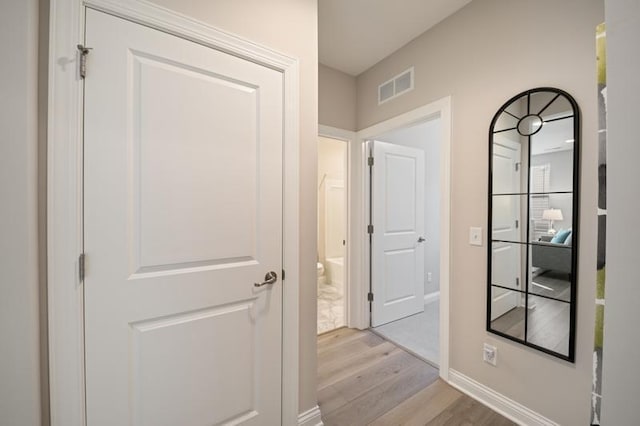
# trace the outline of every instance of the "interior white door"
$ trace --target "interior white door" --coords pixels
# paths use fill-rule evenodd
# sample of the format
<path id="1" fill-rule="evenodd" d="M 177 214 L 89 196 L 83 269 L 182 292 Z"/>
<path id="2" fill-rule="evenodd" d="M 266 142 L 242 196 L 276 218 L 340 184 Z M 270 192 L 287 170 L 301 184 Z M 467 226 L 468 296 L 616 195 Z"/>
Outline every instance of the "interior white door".
<path id="1" fill-rule="evenodd" d="M 85 285 L 86 405 L 88 425 L 202 426 L 224 424 L 281 425 L 282 221 L 283 86 L 281 73 L 231 55 L 88 8 L 86 16 L 86 44 L 91 48 L 85 85 L 84 200 L 84 243 L 87 262 Z M 270 270 L 279 276 L 274 284 L 256 287 Z"/>
<path id="2" fill-rule="evenodd" d="M 374 227 L 371 248 L 372 253 L 371 266 L 373 300 L 371 322 L 374 327 L 420 312 L 424 311 L 424 205 L 424 152 L 417 149 L 375 141 L 371 142 L 374 161 L 372 176 L 372 223 Z"/>
<path id="3" fill-rule="evenodd" d="M 492 283 L 515 289 L 521 289 L 521 244 L 508 243 L 507 241 L 520 242 L 520 211 L 521 197 L 517 195 L 506 195 L 521 193 L 521 143 L 504 138 L 495 138 L 493 148 L 493 193 L 502 195 L 494 195 L 493 199 L 492 218 Z M 520 305 L 520 296 L 517 292 L 498 287 L 492 287 L 492 298 L 491 321 Z"/>

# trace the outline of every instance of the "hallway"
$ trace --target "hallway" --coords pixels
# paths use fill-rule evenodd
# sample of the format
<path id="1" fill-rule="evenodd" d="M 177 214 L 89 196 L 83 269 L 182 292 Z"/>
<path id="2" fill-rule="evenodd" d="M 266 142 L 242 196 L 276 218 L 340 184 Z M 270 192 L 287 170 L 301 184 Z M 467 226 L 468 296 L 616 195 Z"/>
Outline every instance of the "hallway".
<path id="1" fill-rule="evenodd" d="M 318 336 L 318 398 L 324 424 L 328 426 L 347 425 L 482 425 L 491 426 L 514 425 L 510 421 L 440 380 L 437 369 L 369 331 L 343 328 Z"/>

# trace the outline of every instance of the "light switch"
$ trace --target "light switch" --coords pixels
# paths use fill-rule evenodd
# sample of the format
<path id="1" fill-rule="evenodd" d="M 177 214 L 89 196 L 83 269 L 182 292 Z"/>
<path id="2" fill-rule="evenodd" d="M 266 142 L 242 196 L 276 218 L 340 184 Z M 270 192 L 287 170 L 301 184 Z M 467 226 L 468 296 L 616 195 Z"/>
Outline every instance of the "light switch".
<path id="1" fill-rule="evenodd" d="M 469 238 L 469 244 L 472 245 L 478 246 L 482 246 L 482 228 L 480 227 L 470 227 Z"/>

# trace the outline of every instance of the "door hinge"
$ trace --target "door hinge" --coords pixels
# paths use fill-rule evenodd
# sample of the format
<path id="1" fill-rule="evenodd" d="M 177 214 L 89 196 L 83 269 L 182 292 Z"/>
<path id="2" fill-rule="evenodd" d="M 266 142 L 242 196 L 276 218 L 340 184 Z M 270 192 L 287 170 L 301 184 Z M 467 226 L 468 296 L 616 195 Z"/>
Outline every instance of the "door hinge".
<path id="1" fill-rule="evenodd" d="M 519 287 L 520 285 L 520 278 L 518 277 L 516 277 L 516 286 Z"/>
<path id="2" fill-rule="evenodd" d="M 89 48 L 84 46 L 78 43 L 77 48 L 80 54 L 79 57 L 79 74 L 82 79 L 84 79 L 86 75 L 86 59 L 89 52 L 93 48 Z"/>
<path id="3" fill-rule="evenodd" d="M 285 279 L 285 271 L 286 270 L 282 269 L 281 280 L 284 281 Z"/>
<path id="4" fill-rule="evenodd" d="M 78 262 L 78 268 L 79 278 L 80 282 L 83 282 L 85 278 L 85 255 L 86 254 L 82 253 L 79 255 Z"/>
<path id="5" fill-rule="evenodd" d="M 374 158 L 373 156 L 369 156 L 367 162 L 370 167 L 374 165 Z"/>
<path id="6" fill-rule="evenodd" d="M 515 171 L 517 172 L 519 171 L 520 163 L 516 162 L 515 165 Z"/>
<path id="7" fill-rule="evenodd" d="M 373 302 L 374 300 L 374 296 L 372 292 L 369 292 L 367 296 L 367 300 L 370 302 Z"/>
<path id="8" fill-rule="evenodd" d="M 372 226 L 371 224 L 367 226 L 367 232 L 368 234 L 372 234 L 374 233 L 374 229 L 373 224 Z"/>
<path id="9" fill-rule="evenodd" d="M 516 229 L 519 228 L 519 220 L 515 220 L 515 227 Z"/>

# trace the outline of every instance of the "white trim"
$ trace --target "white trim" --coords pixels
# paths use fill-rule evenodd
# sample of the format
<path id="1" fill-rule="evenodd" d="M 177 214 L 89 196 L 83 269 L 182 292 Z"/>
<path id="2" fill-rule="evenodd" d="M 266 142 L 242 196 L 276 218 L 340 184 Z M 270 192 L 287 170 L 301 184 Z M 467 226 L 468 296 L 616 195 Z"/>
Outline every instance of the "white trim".
<path id="1" fill-rule="evenodd" d="M 347 207 L 347 238 L 345 262 L 345 290 L 346 326 L 352 328 L 367 328 L 359 326 L 358 319 L 362 317 L 361 304 L 357 303 L 357 296 L 353 290 L 355 280 L 360 278 L 359 273 L 361 261 L 360 234 L 353 225 L 354 221 L 352 218 L 357 210 L 357 198 L 353 196 L 356 183 L 356 177 L 360 175 L 360 168 L 357 159 L 360 157 L 356 151 L 356 132 L 323 125 L 319 125 L 319 136 L 327 137 L 341 140 L 347 142 L 347 165 L 346 169 L 347 173 L 345 184 L 348 202 Z"/>
<path id="2" fill-rule="evenodd" d="M 438 291 L 434 292 L 428 293 L 424 295 L 424 303 L 425 305 L 436 301 L 439 300 L 440 296 L 440 292 Z"/>
<path id="3" fill-rule="evenodd" d="M 362 204 L 355 215 L 354 229 L 361 230 L 359 236 L 362 246 L 360 253 L 362 260 L 359 279 L 354 279 L 354 293 L 363 306 L 362 315 L 358 322 L 366 328 L 370 323 L 367 297 L 369 278 L 368 259 L 369 247 L 366 229 L 368 209 L 368 198 L 369 182 L 364 175 L 366 171 L 366 141 L 380 135 L 393 130 L 439 117 L 441 121 L 440 186 L 440 328 L 440 376 L 443 380 L 448 381 L 449 368 L 449 317 L 450 255 L 450 242 L 451 234 L 450 230 L 451 174 L 451 97 L 448 96 L 357 132 L 357 138 L 361 144 L 361 156 L 358 162 L 361 168 L 360 178 L 364 180 L 359 187 L 361 193 L 358 201 Z"/>
<path id="4" fill-rule="evenodd" d="M 471 397 L 516 423 L 525 426 L 558 426 L 558 424 L 538 413 L 482 384 L 451 368 L 449 375 L 450 380 L 449 384 Z"/>
<path id="5" fill-rule="evenodd" d="M 315 407 L 303 413 L 298 416 L 298 426 L 324 426 L 321 417 L 321 412 L 319 406 L 316 405 Z"/>
<path id="6" fill-rule="evenodd" d="M 52 426 L 85 426 L 83 311 L 83 288 L 77 277 L 77 259 L 82 250 L 82 83 L 77 74 L 77 44 L 83 43 L 84 23 L 84 7 L 88 6 L 252 61 L 282 72 L 284 81 L 284 261 L 287 278 L 283 290 L 283 343 L 282 424 L 296 424 L 298 420 L 299 337 L 298 333 L 299 271 L 299 66 L 297 60 L 143 0 L 51 0 L 50 26 L 47 177 L 47 268 L 48 290 L 50 405 Z"/>

